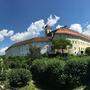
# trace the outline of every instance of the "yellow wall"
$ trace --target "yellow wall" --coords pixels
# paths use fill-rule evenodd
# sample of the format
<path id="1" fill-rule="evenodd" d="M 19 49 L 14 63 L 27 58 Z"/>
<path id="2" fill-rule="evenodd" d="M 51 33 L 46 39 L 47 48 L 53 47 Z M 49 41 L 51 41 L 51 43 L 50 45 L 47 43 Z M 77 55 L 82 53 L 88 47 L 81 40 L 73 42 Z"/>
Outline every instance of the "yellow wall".
<path id="1" fill-rule="evenodd" d="M 68 51 L 71 53 L 75 54 L 75 51 L 77 53 L 81 51 L 85 52 L 86 47 L 90 47 L 90 42 L 79 39 L 72 39 L 68 38 L 71 42 L 72 44 L 72 48 Z"/>

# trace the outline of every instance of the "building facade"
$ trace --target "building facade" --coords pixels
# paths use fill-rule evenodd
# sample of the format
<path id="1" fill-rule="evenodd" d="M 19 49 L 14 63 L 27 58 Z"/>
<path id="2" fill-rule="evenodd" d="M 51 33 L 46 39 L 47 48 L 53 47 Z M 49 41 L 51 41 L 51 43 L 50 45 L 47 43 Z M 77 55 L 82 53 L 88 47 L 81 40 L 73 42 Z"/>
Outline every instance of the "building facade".
<path id="1" fill-rule="evenodd" d="M 57 30 L 54 37 L 56 39 L 62 37 L 63 37 L 71 41 L 72 47 L 73 48 L 69 48 L 69 53 L 72 54 L 85 53 L 85 49 L 88 47 L 90 47 L 90 37 L 88 37 L 80 33 L 67 28 L 61 28 Z"/>
<path id="2" fill-rule="evenodd" d="M 48 44 L 47 42 L 49 41 L 48 38 L 43 38 L 38 37 L 28 40 L 16 43 L 9 47 L 6 51 L 6 56 L 26 56 L 30 54 L 31 54 L 30 49 L 30 48 L 34 47 L 38 47 L 42 49 L 44 46 Z"/>
<path id="3" fill-rule="evenodd" d="M 6 56 L 25 56 L 29 54 L 30 54 L 30 48 L 32 48 L 32 46 L 36 46 L 41 48 L 42 49 L 43 48 L 44 49 L 40 52 L 44 53 L 42 52 L 45 52 L 43 50 L 44 50 L 47 50 L 45 49 L 42 47 L 45 47 L 46 45 L 50 45 L 49 41 L 51 41 L 51 39 L 56 39 L 64 37 L 65 38 L 71 41 L 72 47 L 73 48 L 69 48 L 68 46 L 68 52 L 71 54 L 77 54 L 82 52 L 83 53 L 84 53 L 86 48 L 89 47 L 90 47 L 90 37 L 88 37 L 80 33 L 70 29 L 66 28 L 60 28 L 54 31 L 54 33 L 50 32 L 50 28 L 47 29 L 47 33 L 49 36 L 44 37 L 46 38 L 38 37 L 28 40 L 16 43 L 9 47 L 6 51 Z M 49 29 L 49 34 L 48 32 Z"/>

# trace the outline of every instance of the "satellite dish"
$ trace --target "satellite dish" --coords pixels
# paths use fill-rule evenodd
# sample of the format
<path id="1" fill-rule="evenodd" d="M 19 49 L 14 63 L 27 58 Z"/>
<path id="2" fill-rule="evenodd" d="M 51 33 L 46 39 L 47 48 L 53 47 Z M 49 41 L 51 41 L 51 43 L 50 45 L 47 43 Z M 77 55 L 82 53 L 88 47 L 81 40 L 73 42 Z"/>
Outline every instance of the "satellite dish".
<path id="1" fill-rule="evenodd" d="M 50 46 L 46 45 L 41 49 L 40 53 L 43 54 L 47 53 L 48 47 Z"/>

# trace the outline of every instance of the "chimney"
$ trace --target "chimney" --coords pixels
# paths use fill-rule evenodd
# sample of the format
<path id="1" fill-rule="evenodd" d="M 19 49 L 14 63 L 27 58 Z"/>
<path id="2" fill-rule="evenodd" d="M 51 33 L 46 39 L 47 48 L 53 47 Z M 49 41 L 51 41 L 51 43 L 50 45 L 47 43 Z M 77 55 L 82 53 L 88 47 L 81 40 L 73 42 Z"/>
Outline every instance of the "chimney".
<path id="1" fill-rule="evenodd" d="M 47 36 L 51 31 L 51 27 L 48 25 L 45 26 L 45 32 Z"/>

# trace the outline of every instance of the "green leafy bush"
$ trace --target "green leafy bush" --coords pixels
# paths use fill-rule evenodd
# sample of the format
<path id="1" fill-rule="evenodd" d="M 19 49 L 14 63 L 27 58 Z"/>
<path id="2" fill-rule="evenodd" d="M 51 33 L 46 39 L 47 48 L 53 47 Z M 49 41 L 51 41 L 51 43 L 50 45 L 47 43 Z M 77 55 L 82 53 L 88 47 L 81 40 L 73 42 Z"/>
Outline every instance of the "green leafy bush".
<path id="1" fill-rule="evenodd" d="M 69 86 L 70 84 L 70 87 L 76 87 L 86 83 L 87 75 L 87 71 L 88 65 L 87 61 L 82 60 L 84 61 L 80 60 L 72 60 L 68 61 L 64 68 L 64 73 L 66 74 L 67 78 L 67 85 Z"/>
<path id="2" fill-rule="evenodd" d="M 63 75 L 64 69 L 65 61 L 61 61 L 57 58 L 56 60 L 56 58 L 47 60 L 49 59 L 45 58 L 44 60 L 40 59 L 42 60 L 37 60 L 33 62 L 31 69 L 33 75 L 33 79 L 38 83 L 42 85 L 44 85 L 48 87 L 49 86 L 53 87 L 54 88 L 55 87 L 62 86 L 65 81 L 63 77 L 65 76 Z"/>
<path id="3" fill-rule="evenodd" d="M 5 81 L 6 79 L 6 71 L 4 70 L 5 71 L 0 70 L 0 81 Z"/>
<path id="4" fill-rule="evenodd" d="M 85 51 L 86 54 L 89 55 L 90 55 L 90 47 L 87 47 Z"/>
<path id="5" fill-rule="evenodd" d="M 24 86 L 28 84 L 28 81 L 30 81 L 32 77 L 30 71 L 25 69 L 13 69 L 9 71 L 7 75 L 8 76 L 8 80 L 11 87 L 20 87 Z"/>
<path id="6" fill-rule="evenodd" d="M 27 57 L 8 57 L 8 59 L 7 57 L 5 61 L 4 59 L 4 64 L 5 64 L 7 68 L 14 69 L 21 68 L 25 68 L 25 70 L 28 66 L 27 63 L 29 60 L 29 58 Z"/>
<path id="7" fill-rule="evenodd" d="M 6 73 L 5 66 L 3 62 L 3 61 L 4 60 L 0 61 L 0 81 L 5 81 L 6 79 Z"/>
<path id="8" fill-rule="evenodd" d="M 40 48 L 36 46 L 31 46 L 33 47 L 29 48 L 30 54 L 31 55 L 29 55 L 32 60 L 36 59 L 39 58 L 37 59 L 41 58 L 40 49 Z"/>
<path id="9" fill-rule="evenodd" d="M 78 61 L 77 59 L 66 61 L 66 62 L 62 60 L 59 60 L 59 58 L 47 59 L 49 58 L 45 58 L 40 60 L 37 60 L 33 61 L 31 68 L 32 73 L 33 77 L 34 80 L 41 85 L 43 84 L 44 85 L 47 87 L 49 86 L 54 88 L 55 89 L 60 90 L 62 88 L 67 89 L 65 88 L 69 88 L 69 90 L 72 90 L 70 89 L 81 85 L 86 83 L 87 81 L 87 76 L 88 64 L 87 59 L 86 61 L 79 58 L 78 57 Z M 90 74 L 88 76 L 89 76 Z"/>

